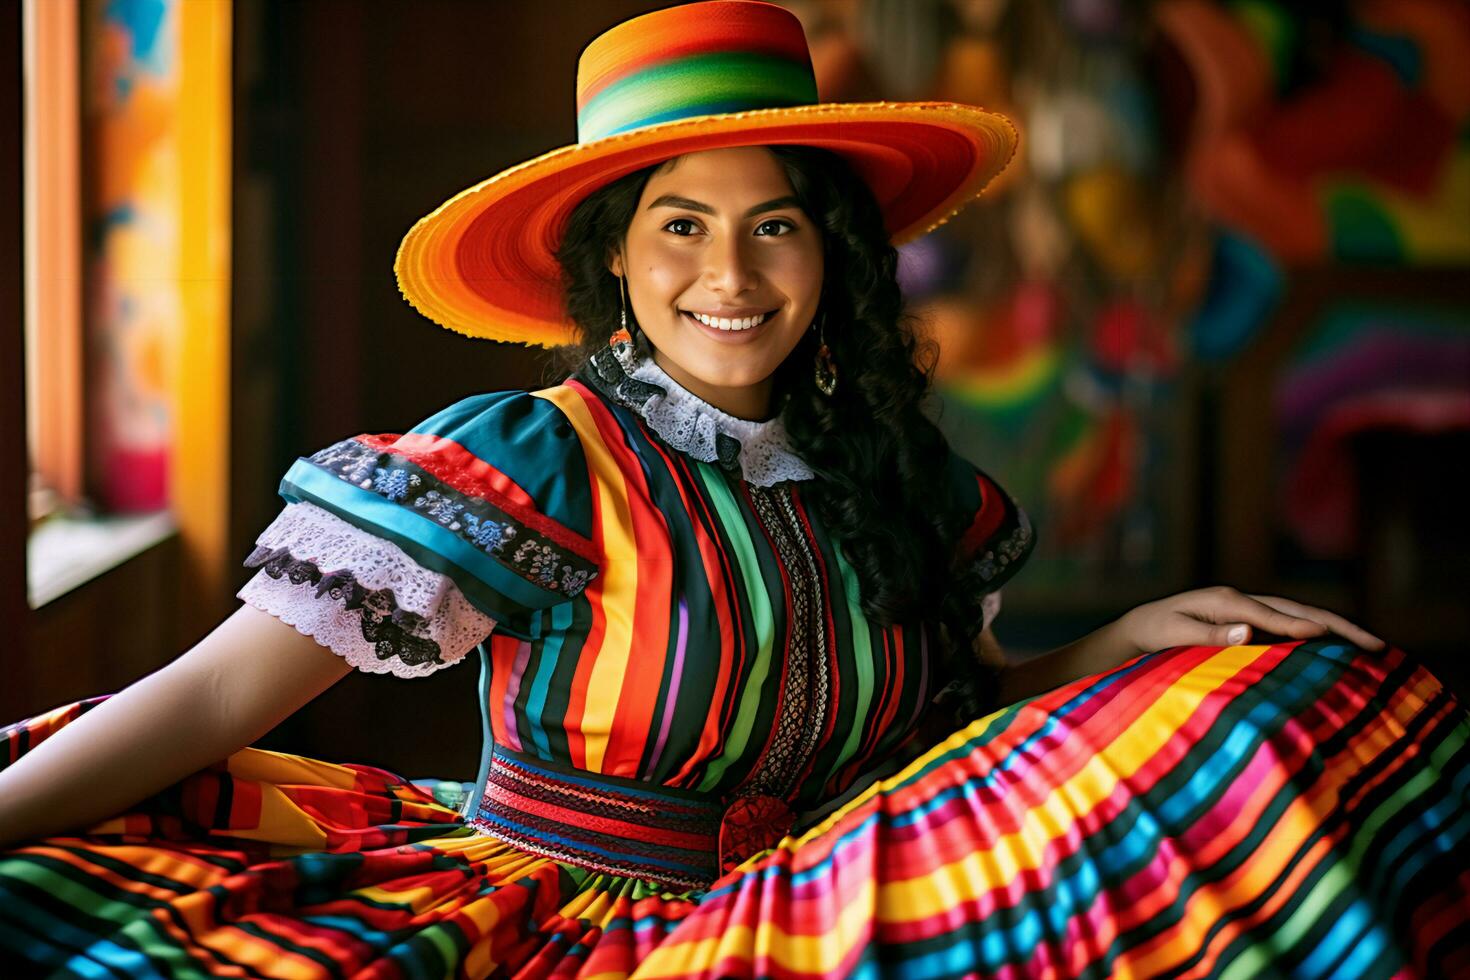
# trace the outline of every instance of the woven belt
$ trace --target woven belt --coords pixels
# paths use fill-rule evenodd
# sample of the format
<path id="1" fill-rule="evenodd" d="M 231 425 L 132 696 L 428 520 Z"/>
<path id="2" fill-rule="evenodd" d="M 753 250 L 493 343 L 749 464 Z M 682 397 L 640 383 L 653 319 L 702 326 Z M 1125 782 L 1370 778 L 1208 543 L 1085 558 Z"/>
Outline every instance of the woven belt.
<path id="1" fill-rule="evenodd" d="M 529 757 L 496 744 L 483 794 L 475 815 L 468 820 L 469 825 L 527 851 L 589 869 L 650 880 L 677 889 L 706 887 L 718 877 L 721 821 L 726 809 L 712 795 L 571 768 Z"/>

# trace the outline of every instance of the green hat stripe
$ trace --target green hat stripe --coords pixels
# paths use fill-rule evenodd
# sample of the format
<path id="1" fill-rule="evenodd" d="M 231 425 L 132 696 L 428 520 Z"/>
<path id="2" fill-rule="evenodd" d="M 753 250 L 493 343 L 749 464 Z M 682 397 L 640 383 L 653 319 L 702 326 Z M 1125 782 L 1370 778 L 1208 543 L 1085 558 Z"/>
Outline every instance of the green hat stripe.
<path id="1" fill-rule="evenodd" d="M 706 114 L 816 103 L 817 95 L 814 79 L 808 66 L 795 64 L 788 59 L 747 52 L 725 52 L 687 57 L 654 65 L 609 85 L 586 104 L 578 116 L 578 142 L 585 142 L 654 123 Z"/>

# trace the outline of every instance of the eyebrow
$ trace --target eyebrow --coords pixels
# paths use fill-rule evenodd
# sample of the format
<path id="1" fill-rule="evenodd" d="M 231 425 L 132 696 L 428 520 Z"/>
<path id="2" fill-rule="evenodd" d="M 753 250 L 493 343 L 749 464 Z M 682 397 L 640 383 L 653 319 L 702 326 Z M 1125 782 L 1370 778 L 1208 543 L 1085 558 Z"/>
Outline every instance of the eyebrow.
<path id="1" fill-rule="evenodd" d="M 712 215 L 716 214 L 715 210 L 708 205 L 694 200 L 674 195 L 664 194 L 649 204 L 647 210 L 662 206 L 681 208 Z M 796 196 L 788 195 L 758 204 L 747 210 L 742 217 L 748 218 L 764 212 L 787 207 L 801 208 Z"/>

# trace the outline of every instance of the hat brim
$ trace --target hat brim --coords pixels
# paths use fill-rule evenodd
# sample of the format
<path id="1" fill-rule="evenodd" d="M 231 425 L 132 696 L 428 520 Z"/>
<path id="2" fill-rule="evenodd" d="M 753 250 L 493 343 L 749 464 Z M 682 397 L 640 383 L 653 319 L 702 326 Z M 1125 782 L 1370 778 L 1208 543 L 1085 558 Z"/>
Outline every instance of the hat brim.
<path id="1" fill-rule="evenodd" d="M 632 171 L 690 152 L 743 145 L 800 144 L 828 149 L 846 157 L 876 195 L 893 245 L 905 243 L 937 227 L 977 196 L 1013 156 L 1019 137 L 1007 117 L 975 106 L 943 102 L 819 103 L 692 117 L 618 133 L 589 143 L 564 146 L 510 168 L 464 190 L 418 221 L 402 240 L 394 263 L 400 292 L 415 309 L 442 326 L 473 337 L 550 347 L 576 342 L 576 333 L 563 310 L 556 248 L 571 212 L 588 194 Z"/>

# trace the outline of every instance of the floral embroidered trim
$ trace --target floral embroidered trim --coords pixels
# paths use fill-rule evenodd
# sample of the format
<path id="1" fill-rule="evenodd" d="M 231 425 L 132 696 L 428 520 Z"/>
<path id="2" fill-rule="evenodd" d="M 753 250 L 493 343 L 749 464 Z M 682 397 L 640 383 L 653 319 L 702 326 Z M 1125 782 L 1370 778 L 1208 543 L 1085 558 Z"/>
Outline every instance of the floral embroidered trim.
<path id="1" fill-rule="evenodd" d="M 666 444 L 699 460 L 716 464 L 756 486 L 770 486 L 786 480 L 808 480 L 816 476 L 791 447 L 782 417 L 759 421 L 740 419 L 714 407 L 675 381 L 649 356 L 627 341 L 600 350 L 592 356 L 579 374 L 615 402 L 634 410 Z"/>
<path id="2" fill-rule="evenodd" d="M 420 676 L 458 661 L 493 629 L 495 621 L 477 610 L 452 589 L 445 603 L 431 616 L 423 616 L 400 607 L 391 588 L 365 589 L 350 569 L 325 572 L 313 561 L 293 557 L 287 549 L 257 546 L 243 564 L 260 569 L 260 573 L 237 593 L 240 598 L 280 618 L 341 655 L 360 670 L 409 677 Z"/>
<path id="3" fill-rule="evenodd" d="M 309 462 L 343 480 L 421 514 L 493 558 L 509 570 L 537 586 L 570 597 L 578 596 L 598 573 L 595 563 L 554 541 L 484 499 L 461 492 L 401 455 L 385 452 L 356 439 L 344 439 L 309 456 Z"/>
<path id="4" fill-rule="evenodd" d="M 507 497 L 484 473 L 494 469 L 457 443 L 438 436 L 420 433 L 360 435 L 355 439 L 381 452 L 402 457 L 414 463 L 430 475 L 470 498 L 482 498 L 511 517 L 567 549 L 595 563 L 598 551 L 592 541 L 538 512 Z"/>

